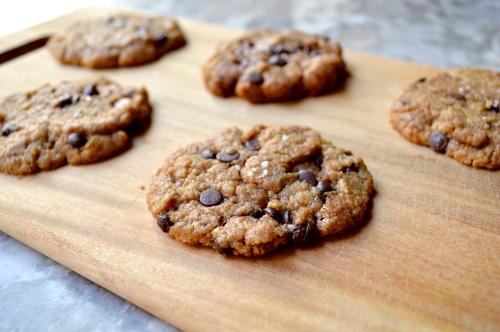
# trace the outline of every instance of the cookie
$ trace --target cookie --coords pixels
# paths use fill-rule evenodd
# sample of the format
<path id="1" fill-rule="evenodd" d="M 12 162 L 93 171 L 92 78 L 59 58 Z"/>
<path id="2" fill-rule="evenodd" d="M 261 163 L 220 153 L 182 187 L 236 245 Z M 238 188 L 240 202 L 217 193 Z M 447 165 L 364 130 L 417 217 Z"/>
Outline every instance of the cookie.
<path id="1" fill-rule="evenodd" d="M 75 23 L 66 32 L 51 37 L 46 44 L 49 50 L 61 63 L 76 65 L 91 68 L 104 68 L 134 66 L 154 61 L 166 53 L 182 46 L 186 43 L 185 39 L 178 25 L 173 19 L 162 17 L 157 17 L 135 14 L 129 14 L 121 13 L 98 19 Z"/>
<path id="2" fill-rule="evenodd" d="M 341 48 L 339 44 L 331 41 L 326 37 L 287 30 L 280 32 L 270 29 L 257 29 L 246 33 L 237 39 L 220 44 L 215 53 L 204 65 L 202 69 L 204 79 L 207 89 L 217 96 L 226 97 L 235 94 L 254 103 L 260 103 L 295 99 L 309 95 L 316 96 L 336 88 L 343 80 L 345 76 L 345 66 L 341 56 Z"/>
<path id="3" fill-rule="evenodd" d="M 342 232 L 360 223 L 368 207 L 373 184 L 372 177 L 361 158 L 322 139 L 319 133 L 306 127 L 294 126 L 266 127 L 257 125 L 245 132 L 237 128 L 230 128 L 221 132 L 209 140 L 188 145 L 169 156 L 153 177 L 147 196 L 147 203 L 160 228 L 178 240 L 189 244 L 213 247 L 220 253 L 228 255 L 260 256 L 288 243 L 298 245 L 311 243 L 326 235 Z"/>
<path id="4" fill-rule="evenodd" d="M 125 88 L 104 77 L 98 76 L 72 81 L 64 81 L 56 85 L 45 85 L 33 91 L 15 94 L 0 100 L 0 171 L 11 174 L 28 174 L 43 170 L 55 169 L 67 163 L 75 165 L 91 163 L 107 157 L 125 148 L 130 138 L 125 129 L 148 119 L 150 115 L 147 92 L 143 89 Z"/>
<path id="5" fill-rule="evenodd" d="M 404 89 L 400 95 L 396 98 L 391 110 L 391 125 L 411 142 L 427 146 L 437 152 L 443 153 L 465 164 L 478 168 L 496 169 L 500 167 L 500 73 L 482 69 L 464 68 L 460 68 L 447 72 L 440 73 L 427 79 L 421 78 Z"/>

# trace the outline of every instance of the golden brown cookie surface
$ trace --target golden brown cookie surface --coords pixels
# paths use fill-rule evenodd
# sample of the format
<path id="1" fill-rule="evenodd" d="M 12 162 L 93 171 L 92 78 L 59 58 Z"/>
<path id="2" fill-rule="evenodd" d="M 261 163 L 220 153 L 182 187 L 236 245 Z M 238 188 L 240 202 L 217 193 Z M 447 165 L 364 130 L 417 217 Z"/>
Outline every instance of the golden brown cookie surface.
<path id="1" fill-rule="evenodd" d="M 415 143 L 428 146 L 438 152 L 442 152 L 467 165 L 480 168 L 496 169 L 500 167 L 500 73 L 482 69 L 464 68 L 459 68 L 449 72 L 441 73 L 427 79 L 423 78 L 411 84 L 396 98 L 391 111 L 391 122 L 394 128 L 409 140 Z"/>
<path id="2" fill-rule="evenodd" d="M 260 256 L 289 242 L 300 245 L 316 241 L 321 236 L 342 232 L 357 225 L 362 219 L 368 207 L 373 184 L 371 176 L 361 158 L 322 139 L 319 133 L 306 127 L 294 126 L 273 127 L 255 126 L 245 132 L 235 128 L 230 128 L 203 142 L 194 143 L 173 153 L 153 177 L 147 197 L 148 208 L 157 219 L 160 228 L 182 242 L 214 247 L 219 253 L 250 256 Z"/>
<path id="3" fill-rule="evenodd" d="M 147 92 L 143 89 L 124 88 L 102 76 L 95 76 L 73 81 L 64 81 L 56 85 L 45 85 L 33 91 L 11 95 L 0 100 L 0 171 L 12 174 L 28 174 L 43 170 L 55 169 L 65 164 L 82 164 L 91 163 L 107 157 L 125 147 L 129 139 L 125 129 L 134 123 L 146 120 L 150 114 Z"/>
<path id="4" fill-rule="evenodd" d="M 339 44 L 328 40 L 326 37 L 287 30 L 280 32 L 270 29 L 258 29 L 247 32 L 237 39 L 220 44 L 215 53 L 202 67 L 204 81 L 209 91 L 216 95 L 225 97 L 235 94 L 252 102 L 259 103 L 295 99 L 309 95 L 315 96 L 331 90 L 338 86 L 342 81 L 345 75 L 345 66 L 341 57 L 341 49 Z"/>
<path id="5" fill-rule="evenodd" d="M 121 13 L 97 19 L 76 23 L 63 33 L 51 37 L 47 44 L 49 50 L 61 63 L 76 65 L 91 68 L 104 68 L 134 66 L 154 61 L 166 53 L 182 46 L 186 43 L 185 39 L 176 21 L 171 18 Z"/>

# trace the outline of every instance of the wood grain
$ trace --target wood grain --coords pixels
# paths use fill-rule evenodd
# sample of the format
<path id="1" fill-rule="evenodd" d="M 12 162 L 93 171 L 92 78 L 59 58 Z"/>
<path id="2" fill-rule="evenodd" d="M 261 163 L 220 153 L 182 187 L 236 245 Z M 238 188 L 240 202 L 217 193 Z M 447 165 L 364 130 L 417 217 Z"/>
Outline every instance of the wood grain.
<path id="1" fill-rule="evenodd" d="M 348 51 L 344 54 L 351 75 L 344 89 L 332 94 L 291 103 L 252 105 L 238 98 L 220 99 L 204 90 L 199 67 L 211 53 L 217 40 L 238 35 L 236 30 L 185 20 L 180 20 L 190 44 L 154 63 L 139 67 L 98 71 L 124 84 L 147 86 L 154 109 L 152 123 L 146 134 L 134 139 L 132 148 L 111 160 L 87 166 L 71 166 L 20 178 L 0 173 L 0 229 L 78 273 L 181 329 L 196 331 L 233 330 L 257 331 L 296 330 L 393 330 L 498 331 L 500 327 L 500 173 L 467 167 L 445 156 L 408 142 L 389 126 L 388 117 L 392 98 L 403 85 L 440 69 Z M 296 249 L 285 248 L 259 259 L 227 258 L 210 249 L 187 246 L 161 233 L 146 206 L 145 197 L 150 178 L 168 154 L 188 143 L 205 139 L 227 126 L 249 127 L 253 123 L 310 125 L 337 146 L 349 149 L 363 157 L 374 178 L 376 193 L 370 215 L 361 227 L 344 235 L 330 237 L 317 246 Z M 94 73 L 88 69 L 59 65 L 43 48 L 0 65 L 0 90 L 2 95 L 37 87 L 42 84 Z M 74 20 L 98 15 L 107 11 L 90 7 L 0 41 L 0 46 L 31 38 L 33 33 L 54 31 Z"/>

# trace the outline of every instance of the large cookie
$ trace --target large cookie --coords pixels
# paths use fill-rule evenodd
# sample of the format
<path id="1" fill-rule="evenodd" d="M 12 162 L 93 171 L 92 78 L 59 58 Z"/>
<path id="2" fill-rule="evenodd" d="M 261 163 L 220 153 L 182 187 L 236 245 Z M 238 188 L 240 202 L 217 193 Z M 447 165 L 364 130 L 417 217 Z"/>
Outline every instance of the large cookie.
<path id="1" fill-rule="evenodd" d="M 226 97 L 235 94 L 254 103 L 259 103 L 294 99 L 308 95 L 315 96 L 333 89 L 341 83 L 345 75 L 345 66 L 341 57 L 341 48 L 338 43 L 330 41 L 326 37 L 286 30 L 281 33 L 271 29 L 258 29 L 246 33 L 237 39 L 220 44 L 215 53 L 202 67 L 204 81 L 209 91 L 218 96 Z"/>
<path id="2" fill-rule="evenodd" d="M 62 34 L 58 34 L 50 38 L 47 44 L 49 50 L 57 59 L 63 63 L 93 68 L 103 68 L 133 66 L 150 62 L 170 51 L 185 45 L 185 39 L 177 23 L 170 18 L 121 13 L 97 19 L 76 23 Z"/>
<path id="3" fill-rule="evenodd" d="M 71 164 L 86 164 L 105 158 L 125 147 L 130 137 L 125 131 L 126 128 L 149 118 L 150 112 L 147 93 L 144 89 L 125 88 L 103 77 L 89 77 L 80 80 L 72 81 L 64 81 L 57 85 L 45 85 L 36 90 L 12 95 L 0 100 L 0 171 L 12 174 L 30 174 L 38 171 L 58 168 L 67 162 Z"/>
<path id="4" fill-rule="evenodd" d="M 207 141 L 192 144 L 172 154 L 153 177 L 147 197 L 148 206 L 161 229 L 182 242 L 214 247 L 219 253 L 250 256 L 260 256 L 286 243 L 305 244 L 316 241 L 321 236 L 342 232 L 360 223 L 368 207 L 373 184 L 371 176 L 361 158 L 348 151 L 337 148 L 322 138 L 319 133 L 306 127 L 295 126 L 285 127 L 274 127 L 254 126 L 247 133 L 233 127 L 223 131 Z"/>
<path id="5" fill-rule="evenodd" d="M 467 165 L 471 165 L 478 168 L 484 168 L 495 169 L 500 167 L 500 73 L 482 69 L 460 68 L 447 72 L 441 73 L 427 79 L 423 78 L 411 84 L 396 98 L 391 110 L 391 122 L 394 128 L 409 140 L 415 143 L 428 146 L 438 152 L 444 153 Z"/>

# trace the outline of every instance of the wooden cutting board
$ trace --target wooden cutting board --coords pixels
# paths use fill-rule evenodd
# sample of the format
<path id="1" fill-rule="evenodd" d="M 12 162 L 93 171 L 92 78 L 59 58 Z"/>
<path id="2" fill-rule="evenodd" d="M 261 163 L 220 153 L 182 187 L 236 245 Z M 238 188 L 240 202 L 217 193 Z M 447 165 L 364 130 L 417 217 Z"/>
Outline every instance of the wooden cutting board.
<path id="1" fill-rule="evenodd" d="M 98 71 L 124 84 L 146 86 L 154 109 L 152 123 L 146 133 L 134 139 L 132 148 L 111 160 L 87 166 L 66 166 L 57 170 L 20 178 L 0 173 L 0 229 L 87 278 L 181 329 L 196 331 L 237 330 L 251 331 L 304 330 L 394 330 L 398 331 L 441 330 L 499 331 L 500 327 L 500 173 L 467 167 L 450 158 L 409 142 L 392 129 L 388 121 L 391 100 L 403 85 L 440 69 L 349 51 L 344 53 L 351 75 L 344 90 L 324 96 L 290 103 L 253 105 L 237 98 L 220 99 L 204 90 L 199 67 L 212 52 L 217 41 L 239 35 L 237 30 L 186 20 L 180 20 L 190 44 L 154 63 L 140 67 Z M 363 157 L 374 178 L 376 193 L 370 215 L 362 226 L 346 234 L 327 238 L 323 244 L 304 248 L 284 248 L 262 258 L 223 257 L 210 249 L 185 245 L 162 233 L 147 208 L 145 198 L 150 178 L 168 154 L 189 143 L 205 139 L 227 126 L 249 127 L 252 123 L 309 125 L 338 146 L 351 150 Z M 87 69 L 61 65 L 55 61 L 43 47 L 0 65 L 0 90 L 3 95 L 34 88 L 44 83 L 80 77 L 94 72 Z M 0 40 L 0 49 L 4 51 L 58 30 L 75 20 L 106 14 L 110 9 L 91 8 L 82 10 Z"/>

